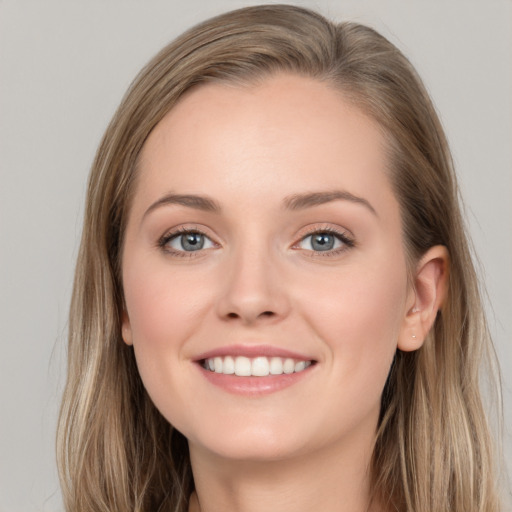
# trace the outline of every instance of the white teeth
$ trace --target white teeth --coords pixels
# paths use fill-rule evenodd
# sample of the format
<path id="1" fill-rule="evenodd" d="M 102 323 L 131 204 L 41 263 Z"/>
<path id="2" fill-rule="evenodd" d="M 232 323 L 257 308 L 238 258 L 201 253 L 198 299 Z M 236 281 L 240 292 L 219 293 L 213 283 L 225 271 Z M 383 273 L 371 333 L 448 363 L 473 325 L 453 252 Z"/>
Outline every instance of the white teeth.
<path id="1" fill-rule="evenodd" d="M 279 375 L 283 373 L 283 363 L 281 358 L 277 357 L 273 357 L 270 361 L 270 374 L 275 375 Z"/>
<path id="2" fill-rule="evenodd" d="M 252 360 L 251 368 L 251 372 L 253 376 L 267 376 L 270 371 L 270 365 L 268 359 L 265 357 L 258 357 Z"/>
<path id="3" fill-rule="evenodd" d="M 305 369 L 306 367 L 306 362 L 304 361 L 300 361 L 296 363 L 294 369 L 295 372 L 299 372 Z"/>
<path id="4" fill-rule="evenodd" d="M 234 359 L 230 356 L 228 356 L 224 358 L 223 365 L 223 372 L 221 373 L 228 374 L 234 374 L 235 372 L 235 363 Z"/>
<path id="5" fill-rule="evenodd" d="M 251 360 L 246 357 L 240 356 L 235 358 L 235 375 L 240 376 L 251 376 Z"/>
<path id="6" fill-rule="evenodd" d="M 217 357 L 206 359 L 203 364 L 204 368 L 213 372 L 229 375 L 236 375 L 241 377 L 248 376 L 253 376 L 264 377 L 269 375 L 277 375 L 297 373 L 302 371 L 311 365 L 311 361 L 299 360 L 295 360 L 291 358 L 284 358 L 276 357 L 268 358 L 264 356 L 260 356 L 253 358 L 241 356 L 234 357 L 230 356 L 221 357 Z"/>
<path id="7" fill-rule="evenodd" d="M 290 374 L 294 372 L 295 367 L 295 363 L 293 359 L 288 358 L 284 360 L 283 367 L 283 372 L 286 374 Z"/>

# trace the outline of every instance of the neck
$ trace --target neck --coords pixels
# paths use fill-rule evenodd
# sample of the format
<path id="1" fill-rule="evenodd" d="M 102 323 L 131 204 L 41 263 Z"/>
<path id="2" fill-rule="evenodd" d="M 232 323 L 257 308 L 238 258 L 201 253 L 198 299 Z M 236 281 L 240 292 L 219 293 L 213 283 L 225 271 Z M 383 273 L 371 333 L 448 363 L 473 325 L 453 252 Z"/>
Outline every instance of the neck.
<path id="1" fill-rule="evenodd" d="M 282 512 L 309 512 L 316 509 L 326 512 L 377 512 L 378 508 L 374 507 L 370 508 L 370 494 L 368 469 L 371 457 L 371 443 L 351 443 L 351 446 L 341 446 L 336 449 L 331 445 L 327 448 L 316 451 L 314 455 L 300 456 L 284 460 L 264 461 L 232 460 L 219 457 L 196 446 L 190 445 L 192 466 L 196 491 L 191 499 L 189 512 L 258 512 L 262 510 L 278 510 Z"/>

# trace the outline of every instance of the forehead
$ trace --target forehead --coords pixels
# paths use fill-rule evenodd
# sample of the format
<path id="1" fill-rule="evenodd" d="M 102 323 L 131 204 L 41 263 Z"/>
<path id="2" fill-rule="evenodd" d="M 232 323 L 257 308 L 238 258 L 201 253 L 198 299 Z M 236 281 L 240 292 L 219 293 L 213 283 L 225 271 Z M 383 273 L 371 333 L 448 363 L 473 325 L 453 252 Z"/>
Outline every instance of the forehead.
<path id="1" fill-rule="evenodd" d="M 384 189 L 391 193 L 386 173 L 387 163 L 384 138 L 378 125 L 344 98 L 341 92 L 321 81 L 292 75 L 277 75 L 255 85 L 238 85 L 215 83 L 200 86 L 188 92 L 152 131 L 141 152 L 136 196 L 145 195 L 149 201 L 157 194 L 176 190 L 181 193 L 206 192 L 214 196 L 245 194 L 258 200 L 269 200 L 285 193 L 338 188 L 342 186 L 355 194 L 381 195 Z"/>

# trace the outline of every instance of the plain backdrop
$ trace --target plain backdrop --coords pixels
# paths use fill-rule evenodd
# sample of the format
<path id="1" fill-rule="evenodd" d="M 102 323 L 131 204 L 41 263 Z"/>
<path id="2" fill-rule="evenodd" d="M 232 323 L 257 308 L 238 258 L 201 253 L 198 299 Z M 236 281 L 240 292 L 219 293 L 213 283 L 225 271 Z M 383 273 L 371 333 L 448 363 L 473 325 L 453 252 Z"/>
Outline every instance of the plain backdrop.
<path id="1" fill-rule="evenodd" d="M 0 512 L 62 511 L 54 458 L 54 436 L 59 399 L 65 375 L 65 347 L 68 306 L 80 230 L 86 179 L 99 140 L 124 91 L 143 64 L 164 45 L 192 24 L 223 11 L 257 3 L 239 0 L 170 0 L 50 1 L 0 0 L 0 459 Z M 511 463 L 512 395 L 512 0 L 319 0 L 297 2 L 338 20 L 355 20 L 374 26 L 403 50 L 420 72 L 438 108 L 452 146 L 472 234 L 488 291 L 490 322 L 503 372 L 506 434 L 505 458 Z"/>

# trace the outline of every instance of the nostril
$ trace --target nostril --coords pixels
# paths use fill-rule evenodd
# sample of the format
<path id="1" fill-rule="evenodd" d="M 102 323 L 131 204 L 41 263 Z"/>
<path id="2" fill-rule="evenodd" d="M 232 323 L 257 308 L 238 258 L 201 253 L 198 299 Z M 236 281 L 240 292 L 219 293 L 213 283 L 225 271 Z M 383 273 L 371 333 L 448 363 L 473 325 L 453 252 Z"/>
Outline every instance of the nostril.
<path id="1" fill-rule="evenodd" d="M 275 313 L 272 311 L 264 311 L 258 315 L 256 316 L 261 317 L 271 317 L 275 316 Z M 237 319 L 241 317 L 242 316 L 235 312 L 231 312 L 226 315 L 226 317 L 232 319 Z"/>

